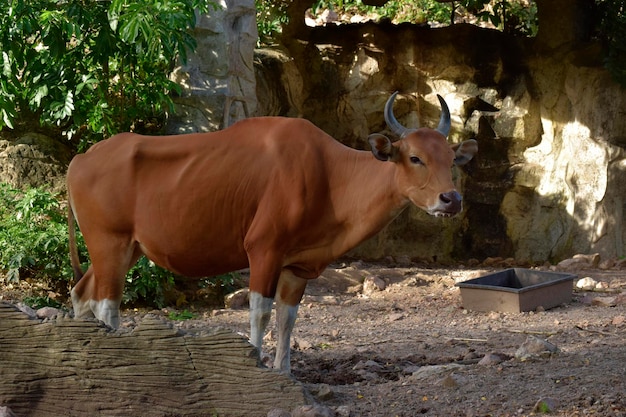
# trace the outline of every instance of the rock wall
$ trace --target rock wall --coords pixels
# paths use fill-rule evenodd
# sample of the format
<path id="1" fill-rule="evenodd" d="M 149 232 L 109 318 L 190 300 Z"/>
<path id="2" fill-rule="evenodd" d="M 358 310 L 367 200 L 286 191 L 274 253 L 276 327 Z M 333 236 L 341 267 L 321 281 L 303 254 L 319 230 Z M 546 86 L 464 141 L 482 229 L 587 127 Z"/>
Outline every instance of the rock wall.
<path id="1" fill-rule="evenodd" d="M 436 93 L 445 97 L 453 114 L 452 142 L 475 138 L 479 141 L 479 154 L 457 177 L 465 199 L 465 213 L 453 219 L 434 219 L 414 208 L 404 213 L 384 231 L 352 252 L 355 256 L 374 258 L 390 255 L 423 259 L 448 260 L 501 256 L 534 263 L 559 260 L 580 252 L 602 252 L 605 257 L 619 257 L 624 254 L 623 208 L 626 191 L 624 148 L 626 144 L 625 91 L 616 86 L 602 67 L 599 47 L 539 50 L 531 39 L 514 38 L 500 32 L 464 25 L 435 29 L 414 26 L 369 23 L 310 29 L 306 41 L 288 41 L 278 49 L 257 51 L 257 81 L 258 113 L 305 117 L 351 147 L 366 148 L 367 134 L 385 130 L 382 112 L 385 100 L 393 90 L 402 92 L 395 107 L 399 120 L 408 126 L 436 124 L 439 114 Z"/>

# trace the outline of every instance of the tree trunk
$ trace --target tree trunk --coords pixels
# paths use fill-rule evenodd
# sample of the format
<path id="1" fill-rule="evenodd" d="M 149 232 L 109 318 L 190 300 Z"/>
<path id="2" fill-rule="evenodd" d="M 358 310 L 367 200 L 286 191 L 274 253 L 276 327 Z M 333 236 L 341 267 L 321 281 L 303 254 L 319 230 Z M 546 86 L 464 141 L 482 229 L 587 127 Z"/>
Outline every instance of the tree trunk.
<path id="1" fill-rule="evenodd" d="M 537 36 L 537 40 L 540 44 L 549 48 L 556 48 L 568 44 L 573 44 L 588 41 L 592 32 L 594 20 L 594 0 L 537 0 L 539 27 Z"/>
<path id="2" fill-rule="evenodd" d="M 256 351 L 245 339 L 229 331 L 212 329 L 189 333 L 178 330 L 156 316 L 146 316 L 135 329 L 114 331 L 97 322 L 75 320 L 66 316 L 44 322 L 31 318 L 12 305 L 0 302 L 0 406 L 8 406 L 18 416 L 135 416 L 265 416 L 273 408 L 292 409 L 307 402 L 303 387 L 288 376 L 257 366 Z"/>

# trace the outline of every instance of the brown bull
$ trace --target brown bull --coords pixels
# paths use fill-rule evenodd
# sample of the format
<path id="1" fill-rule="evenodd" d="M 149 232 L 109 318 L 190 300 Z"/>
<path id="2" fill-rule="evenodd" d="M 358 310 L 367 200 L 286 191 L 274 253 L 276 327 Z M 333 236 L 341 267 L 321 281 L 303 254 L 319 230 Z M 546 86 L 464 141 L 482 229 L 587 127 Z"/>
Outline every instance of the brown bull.
<path id="1" fill-rule="evenodd" d="M 290 372 L 289 343 L 298 308 L 308 280 L 318 277 L 330 262 L 381 230 L 411 202 L 434 216 L 453 216 L 462 210 L 462 201 L 451 179 L 451 166 L 467 163 L 478 149 L 474 140 L 451 146 L 445 141 L 450 127 L 450 115 L 445 101 L 440 97 L 442 116 L 437 129 L 406 129 L 398 123 L 393 114 L 394 93 L 385 105 L 385 121 L 401 139 L 393 143 L 385 136 L 376 134 L 369 136 L 372 152 L 354 150 L 341 144 L 306 120 L 275 117 L 263 117 L 244 120 L 222 131 L 174 136 L 148 137 L 130 133 L 120 134 L 99 143 L 72 160 L 67 175 L 70 210 L 69 216 L 72 262 L 78 282 L 71 292 L 75 317 L 95 317 L 114 327 L 119 326 L 119 310 L 126 273 L 142 254 L 161 266 L 184 276 L 205 277 L 249 267 L 251 343 L 261 351 L 263 335 L 276 300 L 278 342 L 274 367 Z M 74 218 L 78 222 L 85 239 L 92 265 L 83 276 L 78 260 L 74 234 Z"/>

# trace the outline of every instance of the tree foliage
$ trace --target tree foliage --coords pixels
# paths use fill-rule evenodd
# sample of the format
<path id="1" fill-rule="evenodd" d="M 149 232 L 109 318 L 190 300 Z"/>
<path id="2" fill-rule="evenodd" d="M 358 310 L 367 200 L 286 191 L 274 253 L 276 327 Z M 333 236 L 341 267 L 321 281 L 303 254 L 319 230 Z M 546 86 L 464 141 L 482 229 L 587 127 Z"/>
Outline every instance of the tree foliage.
<path id="1" fill-rule="evenodd" d="M 396 23 L 408 22 L 418 24 L 429 22 L 448 24 L 452 21 L 452 14 L 461 14 L 474 21 L 487 22 L 497 29 L 529 36 L 534 36 L 537 32 L 538 25 L 537 18 L 537 8 L 534 1 L 522 0 L 459 0 L 452 3 L 445 3 L 435 0 L 387 0 L 383 6 L 368 5 L 362 0 L 316 0 L 309 2 L 311 11 L 315 16 L 325 9 L 332 9 L 340 15 L 361 15 L 383 19 L 388 19 Z M 289 23 L 288 6 L 293 0 L 272 1 L 268 0 L 256 0 L 258 29 L 261 43 L 271 43 L 280 33 L 283 26 Z"/>
<path id="2" fill-rule="evenodd" d="M 339 15 L 351 15 L 358 14 L 380 19 L 385 18 L 397 23 L 405 22 L 418 23 L 433 22 L 447 25 L 452 21 L 452 13 L 462 14 L 466 20 L 477 22 L 487 22 L 493 27 L 508 33 L 531 37 L 537 35 L 539 26 L 537 2 L 532 0 L 460 0 L 444 3 L 437 0 L 387 0 L 383 6 L 369 6 L 362 0 L 284 0 L 278 1 L 256 0 L 257 10 L 257 20 L 261 43 L 271 43 L 279 36 L 284 26 L 289 24 L 289 4 L 306 2 L 314 15 L 325 9 L 332 9 Z M 603 41 L 604 45 L 606 67 L 617 82 L 626 87 L 626 6 L 623 0 L 587 0 L 588 10 L 585 17 L 588 32 L 594 33 L 594 39 Z"/>
<path id="3" fill-rule="evenodd" d="M 5 279 L 10 283 L 27 277 L 37 279 L 47 277 L 60 278 L 64 276 L 68 279 L 71 275 L 68 253 L 67 219 L 59 201 L 49 192 L 36 189 L 31 189 L 23 192 L 13 189 L 5 184 L 0 184 L 0 270 L 5 273 Z"/>
<path id="4" fill-rule="evenodd" d="M 69 137 L 77 134 L 83 136 L 83 147 L 101 138 L 120 131 L 132 130 L 159 117 L 172 106 L 171 93 L 180 90 L 168 77 L 177 59 L 185 60 L 189 51 L 196 47 L 195 41 L 189 30 L 195 26 L 195 9 L 206 11 L 214 3 L 207 0 L 6 0 L 0 3 L 0 61 L 2 73 L 0 80 L 0 129 L 6 126 L 12 129 L 21 116 L 31 112 L 43 126 L 57 126 Z"/>
<path id="5" fill-rule="evenodd" d="M 626 6 L 623 0 L 603 0 L 598 3 L 600 36 L 606 44 L 606 66 L 613 76 L 616 81 L 620 83 L 623 87 L 626 87 Z"/>

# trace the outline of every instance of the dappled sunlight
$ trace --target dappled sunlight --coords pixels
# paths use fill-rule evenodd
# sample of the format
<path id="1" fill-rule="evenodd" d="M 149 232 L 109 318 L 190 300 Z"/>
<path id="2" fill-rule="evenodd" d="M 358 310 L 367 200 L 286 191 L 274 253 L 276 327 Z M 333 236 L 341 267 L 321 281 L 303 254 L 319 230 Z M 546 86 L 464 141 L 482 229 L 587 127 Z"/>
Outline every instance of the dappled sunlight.
<path id="1" fill-rule="evenodd" d="M 544 133 L 539 144 L 526 150 L 524 156 L 527 162 L 536 168 L 541 167 L 541 172 L 536 172 L 536 179 L 538 183 L 535 188 L 535 192 L 549 201 L 559 200 L 567 214 L 582 228 L 596 235 L 601 234 L 605 222 L 598 218 L 597 205 L 604 199 L 608 183 L 608 156 L 606 148 L 593 139 L 590 129 L 577 120 L 565 124 L 542 118 L 542 122 Z"/>

